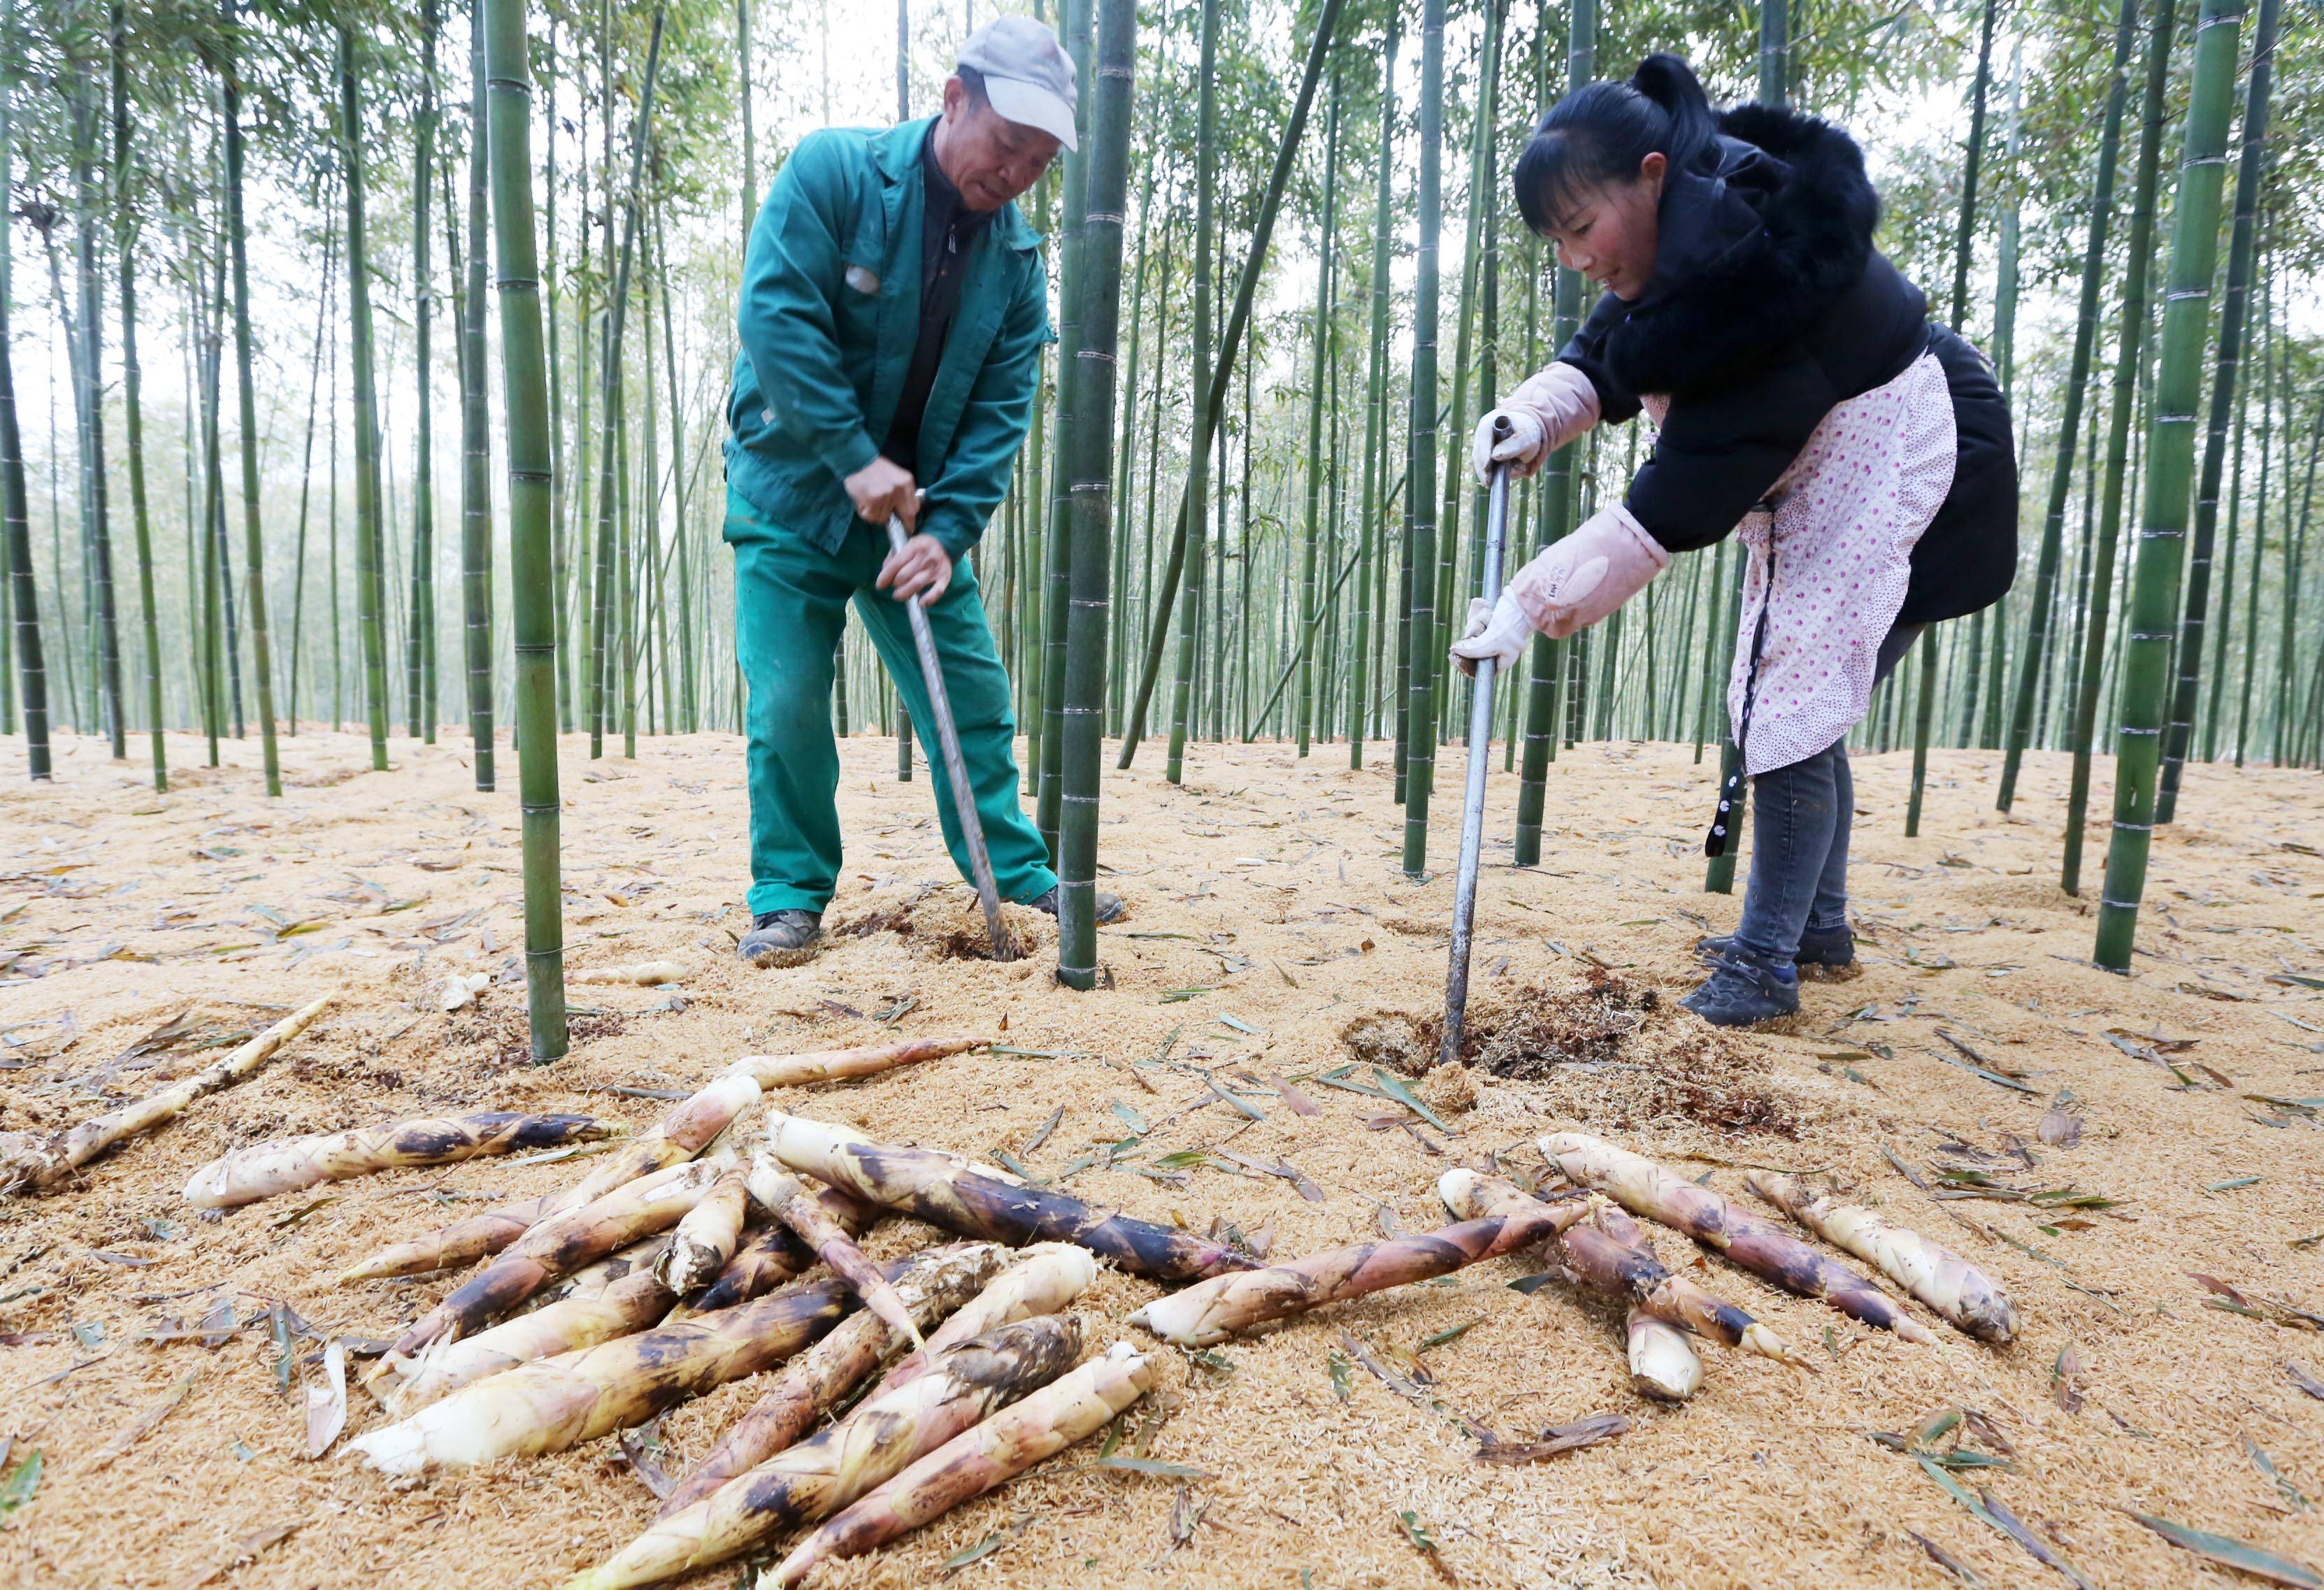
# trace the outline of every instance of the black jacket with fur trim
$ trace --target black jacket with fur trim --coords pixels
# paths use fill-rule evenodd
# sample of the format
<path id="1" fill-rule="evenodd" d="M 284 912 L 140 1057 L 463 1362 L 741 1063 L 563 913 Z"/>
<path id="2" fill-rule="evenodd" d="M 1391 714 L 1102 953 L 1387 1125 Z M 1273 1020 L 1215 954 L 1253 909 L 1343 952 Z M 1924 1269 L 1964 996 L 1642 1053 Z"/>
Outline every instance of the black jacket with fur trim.
<path id="1" fill-rule="evenodd" d="M 1646 290 L 1634 301 L 1605 294 L 1559 356 L 1591 380 L 1604 421 L 1619 423 L 1640 411 L 1639 393 L 1665 393 L 1672 399 L 1651 457 L 1636 473 L 1625 499 L 1631 513 L 1670 551 L 1716 543 L 1765 495 L 1833 406 L 1892 381 L 1924 352 L 1935 352 L 1948 374 L 1960 438 L 1960 459 L 1948 499 L 1913 551 L 1911 583 L 1898 623 L 1927 623 L 1972 613 L 1997 601 L 2010 587 L 2016 562 L 2017 482 L 2009 414 L 1988 365 L 1966 341 L 1928 319 L 1925 297 L 1871 245 L 1879 204 L 1854 140 L 1822 120 L 1751 104 L 1721 114 L 1719 138 L 1699 164 L 1669 176 L 1659 203 L 1657 259 Z"/>

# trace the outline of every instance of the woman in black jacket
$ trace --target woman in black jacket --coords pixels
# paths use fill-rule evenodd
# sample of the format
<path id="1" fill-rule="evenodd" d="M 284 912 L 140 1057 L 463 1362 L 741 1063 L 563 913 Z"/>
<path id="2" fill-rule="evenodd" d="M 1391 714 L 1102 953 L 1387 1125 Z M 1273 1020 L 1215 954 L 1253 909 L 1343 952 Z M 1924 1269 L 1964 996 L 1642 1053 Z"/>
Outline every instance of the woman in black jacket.
<path id="1" fill-rule="evenodd" d="M 1987 364 L 1966 341 L 1928 319 L 1923 295 L 1871 245 L 1879 207 L 1856 143 L 1825 121 L 1754 105 L 1714 114 L 1684 61 L 1655 54 L 1629 80 L 1585 86 L 1548 112 L 1517 163 L 1513 186 L 1526 222 L 1605 293 L 1554 363 L 1520 385 L 1479 425 L 1472 455 L 1480 481 L 1499 465 L 1522 476 L 1591 425 L 1649 413 L 1658 432 L 1624 495 L 1518 570 L 1496 605 L 1475 602 L 1455 661 L 1513 662 L 1536 630 L 1561 637 L 1604 618 L 1683 552 L 1738 532 L 1750 551 L 1728 710 L 1755 790 L 1754 855 L 1736 934 L 1702 943 L 1712 975 L 1684 1003 L 1712 1022 L 1742 1025 L 1798 1009 L 1798 964 L 1842 968 L 1853 960 L 1844 885 L 1853 793 L 1844 741 L 1877 684 L 1926 625 L 1998 601 L 2015 570 L 2016 479 L 2008 415 Z M 1722 789 L 1708 848 L 1723 850 L 1740 783 Z"/>

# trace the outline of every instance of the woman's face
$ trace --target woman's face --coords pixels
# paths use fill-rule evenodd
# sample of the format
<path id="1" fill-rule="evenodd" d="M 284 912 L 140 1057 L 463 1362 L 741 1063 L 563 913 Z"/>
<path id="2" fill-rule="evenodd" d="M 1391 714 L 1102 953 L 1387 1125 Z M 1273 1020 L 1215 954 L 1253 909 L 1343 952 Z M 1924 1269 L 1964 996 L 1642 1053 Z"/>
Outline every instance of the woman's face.
<path id="1" fill-rule="evenodd" d="M 1647 154 L 1635 180 L 1611 183 L 1583 192 L 1549 233 L 1560 263 L 1623 300 L 1635 300 L 1644 292 L 1655 263 L 1658 231 L 1657 208 L 1668 162 L 1663 154 Z"/>

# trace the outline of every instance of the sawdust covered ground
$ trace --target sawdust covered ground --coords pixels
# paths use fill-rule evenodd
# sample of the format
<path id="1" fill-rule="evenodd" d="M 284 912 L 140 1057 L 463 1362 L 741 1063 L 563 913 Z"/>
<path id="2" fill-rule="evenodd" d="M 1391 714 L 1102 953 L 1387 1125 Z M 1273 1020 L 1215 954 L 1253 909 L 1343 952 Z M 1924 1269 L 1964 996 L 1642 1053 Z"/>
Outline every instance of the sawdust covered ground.
<path id="1" fill-rule="evenodd" d="M 0 1129 L 51 1128 L 95 1108 L 72 1078 L 138 1093 L 296 1000 L 340 988 L 341 1005 L 264 1072 L 92 1167 L 71 1191 L 0 1211 L 0 1443 L 43 1456 L 38 1493 L 0 1529 L 0 1583 L 31 1585 L 547 1585 L 625 1542 L 652 1506 L 613 1443 L 395 1489 L 343 1453 L 302 1462 L 300 1390 L 283 1394 L 264 1314 L 282 1300 L 319 1336 L 392 1336 L 444 1283 L 335 1285 L 347 1262 L 501 1197 L 561 1186 L 575 1166 L 491 1163 L 390 1175 L 200 1220 L 180 1190 L 212 1153 L 263 1136 L 482 1106 L 595 1110 L 642 1127 L 663 1105 L 609 1087 L 684 1089 L 735 1057 L 970 1029 L 1007 1047 L 781 1103 L 897 1139 L 1021 1160 L 1086 1197 L 1208 1231 L 1222 1217 L 1279 1256 L 1440 1222 L 1434 1179 L 1461 1160 L 1539 1168 L 1533 1138 L 1560 1126 L 1602 1132 L 1739 1197 L 1746 1166 L 1824 1170 L 2001 1279 L 2024 1322 L 2015 1345 L 1909 1346 L 1712 1262 L 1695 1272 L 1805 1350 L 1817 1376 L 1705 1346 L 1706 1385 L 1683 1409 L 1646 1406 L 1628 1388 L 1616 1312 L 1509 1258 L 1194 1356 L 1170 1350 L 1124 1445 L 1215 1476 L 1194 1481 L 1093 1469 L 1085 1447 L 829 1583 L 921 1585 L 968 1547 L 972 1585 L 1947 1585 L 1916 1533 L 1995 1585 L 2054 1579 L 1868 1431 L 1910 1432 L 1941 1408 L 1978 1410 L 1962 1449 L 2010 1465 L 1966 1469 L 2056 1555 L 2102 1586 L 2229 1583 L 2129 1518 L 2148 1511 L 2324 1565 L 2324 1408 L 2286 1367 L 2324 1375 L 2324 1344 L 2277 1305 L 2324 1309 L 2324 1169 L 2315 1114 L 2279 1101 L 2324 1095 L 2319 786 L 2313 775 L 2198 771 L 2157 849 L 2135 976 L 2089 967 L 2090 919 L 2053 886 L 2066 763 L 2034 757 L 2015 818 L 1991 812 L 1992 755 L 1939 753 L 1924 837 L 1901 839 L 1906 758 L 1859 758 L 1856 885 L 1866 969 L 1851 983 L 1812 985 L 1795 1032 L 1720 1036 L 1676 1010 L 1699 930 L 1732 925 L 1735 901 L 1701 893 L 1697 836 L 1711 781 L 1683 748 L 1583 748 L 1554 768 L 1542 869 L 1504 865 L 1516 780 L 1497 773 L 1476 957 L 1476 1068 L 1420 1086 L 1452 1133 L 1314 1073 L 1407 1063 L 1434 1040 L 1452 883 L 1405 882 L 1385 772 L 1345 772 L 1343 749 L 1195 748 L 1184 790 L 1164 785 L 1155 753 L 1106 783 L 1102 854 L 1131 914 L 1101 936 L 1109 989 L 1070 995 L 1045 970 L 963 957 L 976 920 L 940 855 L 925 770 L 899 786 L 887 741 L 852 742 L 841 795 L 852 850 L 826 953 L 805 968 L 752 973 L 730 959 L 745 864 L 739 747 L 726 737 L 645 743 L 638 763 L 565 761 L 568 965 L 670 957 L 695 968 L 682 991 L 582 987 L 575 1053 L 552 1069 L 523 1064 L 515 796 L 474 793 L 463 748 L 395 746 L 396 771 L 373 776 L 360 740 L 311 734 L 285 744 L 286 797 L 263 800 L 254 742 L 207 773 L 186 739 L 169 797 L 70 740 L 54 789 L 0 789 Z M 1635 1421 L 1625 1437 L 1527 1468 L 1478 1464 L 1464 1419 L 1514 1440 L 1600 1411 Z M 660 1426 L 665 1464 L 695 1456 L 755 1392 L 732 1385 Z M 1423 1408 L 1348 1360 L 1342 1330 L 1430 1382 Z M 1100 1345 L 1151 1289 L 1111 1276 L 1087 1300 Z M 497 975 L 480 1014 L 434 1010 L 440 977 L 475 968 Z M 244 1327 L 217 1348 L 185 1337 L 229 1302 Z M 2052 1105 L 2080 1121 L 2080 1146 L 2052 1146 L 2038 1128 Z M 180 1015 L 182 1042 L 106 1064 Z M 1436 864 L 1450 865 L 1456 802 L 1440 793 Z M 183 1400 L 123 1450 L 120 1440 L 189 1379 Z M 299 1339 L 288 1372 L 318 1379 L 317 1340 Z M 926 1240 L 891 1221 L 875 1247 Z"/>

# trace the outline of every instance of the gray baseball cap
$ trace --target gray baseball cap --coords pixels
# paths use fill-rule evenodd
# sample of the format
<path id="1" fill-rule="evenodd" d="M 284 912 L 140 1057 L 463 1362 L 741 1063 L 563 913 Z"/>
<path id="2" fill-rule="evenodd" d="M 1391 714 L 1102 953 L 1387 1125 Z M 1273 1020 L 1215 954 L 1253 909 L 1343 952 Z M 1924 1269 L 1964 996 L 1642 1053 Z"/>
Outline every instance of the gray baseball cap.
<path id="1" fill-rule="evenodd" d="M 1002 15 L 974 31 L 962 45 L 957 63 L 981 74 L 991 106 L 1005 119 L 1050 134 L 1068 151 L 1077 150 L 1075 107 L 1077 101 L 1076 73 L 1073 61 L 1050 27 L 1028 16 Z"/>

